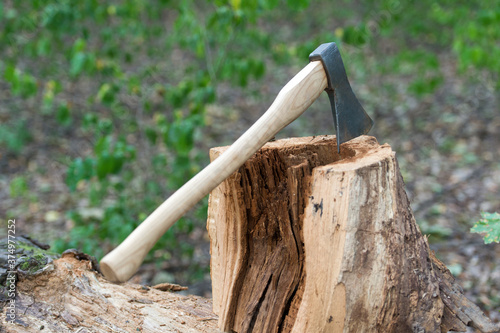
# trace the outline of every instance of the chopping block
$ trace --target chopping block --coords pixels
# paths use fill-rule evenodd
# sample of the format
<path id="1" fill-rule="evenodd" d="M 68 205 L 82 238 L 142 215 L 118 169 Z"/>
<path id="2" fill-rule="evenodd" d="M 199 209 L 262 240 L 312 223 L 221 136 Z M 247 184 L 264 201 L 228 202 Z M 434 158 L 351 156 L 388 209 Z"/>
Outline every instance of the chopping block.
<path id="1" fill-rule="evenodd" d="M 473 304 L 464 297 L 450 272 L 432 253 L 413 216 L 395 154 L 388 144 L 380 145 L 373 136 L 361 136 L 342 145 L 338 153 L 336 136 L 318 136 L 270 141 L 210 194 L 207 227 L 210 239 L 213 310 L 219 317 L 219 329 L 226 332 L 432 332 L 465 331 L 467 325 L 481 327 L 483 332 L 497 332 L 498 328 Z M 211 149 L 210 156 L 212 161 L 218 158 L 228 147 Z"/>

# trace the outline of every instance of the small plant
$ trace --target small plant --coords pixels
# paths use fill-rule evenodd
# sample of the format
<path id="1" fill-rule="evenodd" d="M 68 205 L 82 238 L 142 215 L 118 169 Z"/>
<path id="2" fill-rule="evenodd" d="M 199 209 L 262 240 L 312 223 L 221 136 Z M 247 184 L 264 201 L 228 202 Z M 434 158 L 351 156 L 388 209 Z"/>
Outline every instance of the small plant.
<path id="1" fill-rule="evenodd" d="M 31 139 L 31 135 L 29 131 L 25 119 L 16 119 L 15 120 L 9 121 L 4 124 L 0 124 L 0 149 L 3 149 L 4 145 L 8 152 L 12 153 L 17 154 L 21 153 L 23 149 Z"/>
<path id="2" fill-rule="evenodd" d="M 481 212 L 482 219 L 475 223 L 475 225 L 471 228 L 471 232 L 485 234 L 484 239 L 485 244 L 489 244 L 495 242 L 500 244 L 500 214 L 496 212 L 495 213 Z"/>
<path id="3" fill-rule="evenodd" d="M 445 239 L 451 236 L 452 232 L 452 230 L 448 228 L 442 226 L 438 224 L 433 224 L 429 222 L 426 220 L 417 221 L 422 233 L 426 235 L 431 236 L 430 240 L 432 241 L 436 241 Z"/>
<path id="4" fill-rule="evenodd" d="M 16 176 L 18 177 L 13 178 L 10 183 L 9 185 L 11 198 L 22 197 L 26 195 L 28 193 L 29 189 L 28 185 L 27 180 L 25 177 L 21 176 Z"/>

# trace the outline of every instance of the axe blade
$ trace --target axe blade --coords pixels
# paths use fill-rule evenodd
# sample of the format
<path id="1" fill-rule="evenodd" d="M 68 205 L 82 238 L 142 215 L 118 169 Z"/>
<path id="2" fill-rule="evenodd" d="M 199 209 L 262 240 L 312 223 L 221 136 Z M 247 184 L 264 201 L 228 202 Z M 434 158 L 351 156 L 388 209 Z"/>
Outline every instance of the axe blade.
<path id="1" fill-rule="evenodd" d="M 337 144 L 338 152 L 340 152 L 340 145 L 345 142 L 362 135 L 367 134 L 373 125 L 373 121 L 368 115 L 353 92 L 346 75 L 345 68 L 339 50 L 334 42 L 320 45 L 317 49 L 310 54 L 309 61 L 321 61 L 325 70 L 329 86 L 325 89 L 329 97 L 333 115 L 337 138 Z"/>

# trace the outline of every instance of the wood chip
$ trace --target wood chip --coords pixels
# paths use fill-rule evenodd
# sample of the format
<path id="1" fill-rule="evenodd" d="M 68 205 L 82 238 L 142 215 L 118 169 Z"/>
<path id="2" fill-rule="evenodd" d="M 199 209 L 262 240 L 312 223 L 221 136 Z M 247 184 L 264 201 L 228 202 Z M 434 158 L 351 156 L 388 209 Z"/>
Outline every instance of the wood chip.
<path id="1" fill-rule="evenodd" d="M 133 298 L 128 301 L 130 303 L 134 302 L 136 303 L 147 304 L 152 304 L 153 302 L 152 300 L 148 299 L 141 299 Z"/>
<path id="2" fill-rule="evenodd" d="M 162 283 L 151 287 L 153 288 L 162 291 L 171 291 L 173 292 L 186 290 L 189 288 L 187 287 L 176 284 L 166 283 Z"/>

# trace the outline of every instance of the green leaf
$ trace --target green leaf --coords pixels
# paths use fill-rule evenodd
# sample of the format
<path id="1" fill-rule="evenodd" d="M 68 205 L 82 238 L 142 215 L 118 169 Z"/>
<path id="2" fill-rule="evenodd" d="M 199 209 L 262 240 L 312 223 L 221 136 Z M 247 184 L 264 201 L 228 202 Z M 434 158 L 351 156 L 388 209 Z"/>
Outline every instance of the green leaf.
<path id="1" fill-rule="evenodd" d="M 98 121 L 98 117 L 93 113 L 91 112 L 87 112 L 89 113 L 85 113 L 83 119 L 82 126 L 84 129 L 88 129 L 96 125 Z"/>
<path id="2" fill-rule="evenodd" d="M 8 64 L 5 69 L 4 74 L 4 76 L 5 80 L 12 84 L 13 82 L 16 78 L 16 69 L 14 65 L 10 64 Z"/>
<path id="3" fill-rule="evenodd" d="M 21 96 L 23 98 L 28 98 L 36 95 L 38 89 L 37 84 L 37 79 L 30 74 L 19 71 L 16 67 L 12 65 L 8 65 L 4 72 L 4 77 L 11 85 L 13 95 Z"/>
<path id="4" fill-rule="evenodd" d="M 8 150 L 13 153 L 20 153 L 24 147 L 32 138 L 31 133 L 26 124 L 26 121 L 22 119 L 18 119 L 16 120 L 7 122 L 6 124 L 0 124 L 0 145 L 6 145 Z"/>
<path id="5" fill-rule="evenodd" d="M 82 52 L 78 52 L 73 55 L 73 56 L 71 60 L 70 69 L 70 75 L 74 77 L 78 76 L 84 69 L 86 64 L 87 58 L 86 54 Z"/>
<path id="6" fill-rule="evenodd" d="M 108 83 L 103 83 L 105 84 L 102 84 L 96 96 L 97 101 L 109 106 L 110 105 L 114 102 L 116 98 L 116 94 L 118 93 L 119 89 L 116 85 L 112 85 Z"/>
<path id="7" fill-rule="evenodd" d="M 38 89 L 36 79 L 32 76 L 29 74 L 25 73 L 22 75 L 22 79 L 20 82 L 21 86 L 20 87 L 20 95 L 24 98 L 26 98 L 31 97 L 36 95 Z"/>
<path id="8" fill-rule="evenodd" d="M 155 129 L 149 127 L 145 129 L 145 134 L 147 138 L 152 145 L 155 145 L 157 140 L 157 136 L 158 136 L 156 131 L 155 130 Z"/>
<path id="9" fill-rule="evenodd" d="M 47 5 L 44 9 L 42 15 L 42 26 L 52 30 L 56 30 L 60 29 L 68 31 L 75 18 L 76 11 L 67 3 L 61 1 L 61 2 L 52 3 Z"/>
<path id="10" fill-rule="evenodd" d="M 257 79 L 259 79 L 263 77 L 265 73 L 265 69 L 266 70 L 264 62 L 262 61 L 257 60 L 254 65 L 254 77 Z"/>
<path id="11" fill-rule="evenodd" d="M 308 7 L 309 5 L 309 0 L 287 0 L 287 4 L 291 9 L 296 10 L 302 10 Z"/>
<path id="12" fill-rule="evenodd" d="M 38 40 L 36 45 L 37 53 L 38 56 L 48 56 L 51 52 L 51 40 L 48 38 L 44 37 L 39 40 Z"/>
<path id="13" fill-rule="evenodd" d="M 112 156 L 110 156 L 109 152 L 105 151 L 98 157 L 96 165 L 96 174 L 98 178 L 102 180 L 103 179 L 112 171 Z"/>
<path id="14" fill-rule="evenodd" d="M 21 197 L 25 195 L 28 191 L 28 184 L 26 178 L 22 176 L 19 176 L 12 179 L 9 186 L 10 190 L 10 195 L 12 198 Z"/>
<path id="15" fill-rule="evenodd" d="M 348 44 L 350 44 L 354 46 L 360 46 L 366 43 L 368 38 L 368 30 L 363 26 L 348 26 L 344 28 L 342 36 L 342 41 Z"/>
<path id="16" fill-rule="evenodd" d="M 484 234 L 484 241 L 486 245 L 493 242 L 500 243 L 500 214 L 496 213 L 481 212 L 482 219 L 477 222 L 471 229 L 471 232 Z"/>
<path id="17" fill-rule="evenodd" d="M 70 165 L 67 170 L 66 181 L 67 186 L 69 187 L 71 191 L 75 191 L 78 183 L 82 180 L 89 180 L 93 176 L 94 172 L 94 168 L 95 160 L 88 158 L 84 159 L 80 158 L 76 158 Z"/>
<path id="18" fill-rule="evenodd" d="M 102 155 L 104 152 L 109 151 L 111 144 L 112 137 L 108 135 L 101 137 L 97 142 L 94 147 L 94 153 L 98 156 Z"/>
<path id="19" fill-rule="evenodd" d="M 56 118 L 59 123 L 64 126 L 67 126 L 71 124 L 72 120 L 70 110 L 68 103 L 64 103 L 59 106 L 59 107 L 57 111 Z"/>
<path id="20" fill-rule="evenodd" d="M 113 124 L 111 120 L 106 118 L 102 119 L 99 119 L 97 122 L 97 128 L 105 135 L 107 135 L 111 133 L 113 126 Z"/>

